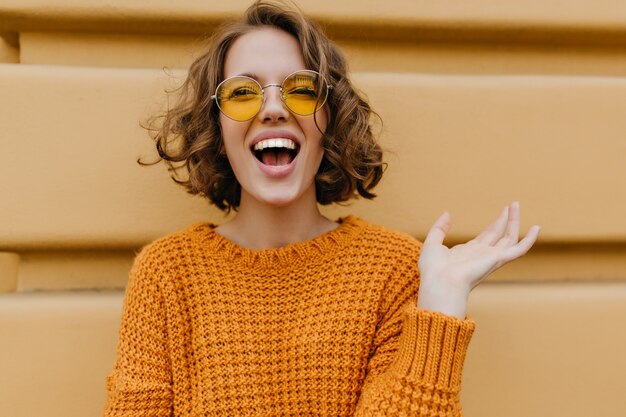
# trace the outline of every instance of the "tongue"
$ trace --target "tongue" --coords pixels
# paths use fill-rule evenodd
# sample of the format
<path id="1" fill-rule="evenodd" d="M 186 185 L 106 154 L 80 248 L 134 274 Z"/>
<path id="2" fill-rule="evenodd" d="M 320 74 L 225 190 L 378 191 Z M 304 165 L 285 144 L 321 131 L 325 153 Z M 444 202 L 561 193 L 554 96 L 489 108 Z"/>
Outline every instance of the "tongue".
<path id="1" fill-rule="evenodd" d="M 288 165 L 292 160 L 291 154 L 286 150 L 264 150 L 262 154 L 262 161 L 265 165 L 276 166 Z"/>

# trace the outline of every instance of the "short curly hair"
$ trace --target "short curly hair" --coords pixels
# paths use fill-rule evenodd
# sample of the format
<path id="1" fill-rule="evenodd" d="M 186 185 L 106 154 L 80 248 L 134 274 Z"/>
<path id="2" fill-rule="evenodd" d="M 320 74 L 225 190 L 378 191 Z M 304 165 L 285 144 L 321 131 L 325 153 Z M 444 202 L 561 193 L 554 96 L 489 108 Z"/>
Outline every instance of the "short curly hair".
<path id="1" fill-rule="evenodd" d="M 293 35 L 299 42 L 307 69 L 318 71 L 333 87 L 327 101 L 330 119 L 322 138 L 323 157 L 315 179 L 316 200 L 323 205 L 345 201 L 360 196 L 370 199 L 376 197 L 372 190 L 381 179 L 386 164 L 382 161 L 382 149 L 375 139 L 370 122 L 372 115 L 376 115 L 347 78 L 347 61 L 338 46 L 328 39 L 317 24 L 303 15 L 297 7 L 260 0 L 251 5 L 240 19 L 223 25 L 215 31 L 209 41 L 209 48 L 191 64 L 186 80 L 179 89 L 178 103 L 164 113 L 150 119 L 147 127 L 156 143 L 159 159 L 152 163 L 137 162 L 143 165 L 151 165 L 165 160 L 175 182 L 186 187 L 189 193 L 205 196 L 215 205 L 224 211 L 237 210 L 240 203 L 241 189 L 225 153 L 219 120 L 219 109 L 211 97 L 224 76 L 223 71 L 226 55 L 232 43 L 242 35 L 263 27 L 274 27 Z M 180 169 L 186 170 L 187 179 L 179 179 L 177 174 Z"/>

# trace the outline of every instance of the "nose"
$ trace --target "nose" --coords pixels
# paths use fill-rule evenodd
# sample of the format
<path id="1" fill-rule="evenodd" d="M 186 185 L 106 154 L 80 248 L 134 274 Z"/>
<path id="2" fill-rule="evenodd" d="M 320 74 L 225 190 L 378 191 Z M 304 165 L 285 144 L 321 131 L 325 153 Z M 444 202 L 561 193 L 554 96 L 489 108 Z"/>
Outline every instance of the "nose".
<path id="1" fill-rule="evenodd" d="M 279 85 L 271 84 L 263 87 L 264 101 L 258 115 L 261 121 L 270 122 L 274 122 L 287 120 L 289 118 L 290 114 L 281 98 L 280 87 Z"/>

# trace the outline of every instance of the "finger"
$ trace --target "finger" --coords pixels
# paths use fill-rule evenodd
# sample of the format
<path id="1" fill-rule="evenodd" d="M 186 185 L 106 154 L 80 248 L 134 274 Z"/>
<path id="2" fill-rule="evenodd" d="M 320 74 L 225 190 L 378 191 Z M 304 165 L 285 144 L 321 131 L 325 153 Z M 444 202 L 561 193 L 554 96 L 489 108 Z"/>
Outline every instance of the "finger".
<path id="1" fill-rule="evenodd" d="M 436 221 L 430 229 L 428 233 L 424 242 L 424 245 L 442 245 L 446 235 L 449 231 L 451 226 L 451 220 L 450 216 L 448 212 L 444 212 Z"/>
<path id="2" fill-rule="evenodd" d="M 537 240 L 539 233 L 541 229 L 539 225 L 533 225 L 529 231 L 523 239 L 515 245 L 510 247 L 505 250 L 500 258 L 500 263 L 502 265 L 520 257 L 527 253 Z"/>
<path id="3" fill-rule="evenodd" d="M 502 211 L 497 219 L 485 229 L 475 238 L 470 242 L 480 243 L 488 245 L 492 245 L 496 242 L 501 238 L 507 223 L 509 209 L 508 204 Z"/>
<path id="4" fill-rule="evenodd" d="M 509 215 L 504 234 L 501 239 L 498 240 L 494 246 L 499 247 L 504 247 L 511 246 L 518 243 L 519 237 L 520 217 L 520 205 L 517 201 L 509 204 Z"/>

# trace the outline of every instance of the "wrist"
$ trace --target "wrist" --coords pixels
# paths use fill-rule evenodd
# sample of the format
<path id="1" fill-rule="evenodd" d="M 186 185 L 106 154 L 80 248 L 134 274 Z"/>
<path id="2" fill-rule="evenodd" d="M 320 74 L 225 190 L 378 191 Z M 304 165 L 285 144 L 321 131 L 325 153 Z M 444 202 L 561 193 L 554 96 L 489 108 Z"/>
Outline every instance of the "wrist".
<path id="1" fill-rule="evenodd" d="M 461 286 L 449 285 L 438 280 L 422 280 L 419 287 L 417 308 L 435 311 L 461 319 L 465 319 L 467 310 L 468 299 L 470 290 Z"/>

